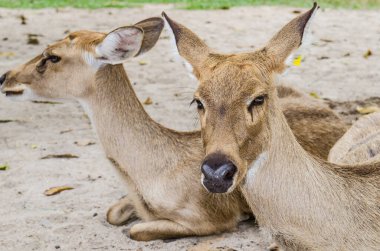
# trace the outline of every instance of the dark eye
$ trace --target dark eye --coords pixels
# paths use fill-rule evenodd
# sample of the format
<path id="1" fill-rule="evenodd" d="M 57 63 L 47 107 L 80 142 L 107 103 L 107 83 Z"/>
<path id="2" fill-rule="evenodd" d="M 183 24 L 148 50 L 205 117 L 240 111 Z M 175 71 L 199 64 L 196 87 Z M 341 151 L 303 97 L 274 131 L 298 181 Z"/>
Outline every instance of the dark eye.
<path id="1" fill-rule="evenodd" d="M 190 105 L 194 103 L 198 104 L 197 105 L 197 109 L 199 110 L 203 110 L 204 108 L 204 107 L 201 101 L 197 99 L 193 99 L 193 100 L 190 104 Z"/>
<path id="2" fill-rule="evenodd" d="M 250 104 L 248 108 L 248 110 L 252 110 L 254 108 L 252 107 L 263 105 L 264 102 L 266 97 L 265 95 L 261 95 L 257 97 L 250 103 Z"/>
<path id="3" fill-rule="evenodd" d="M 53 63 L 57 63 L 62 59 L 60 57 L 55 55 L 52 55 L 48 57 L 49 58 L 47 59 Z"/>

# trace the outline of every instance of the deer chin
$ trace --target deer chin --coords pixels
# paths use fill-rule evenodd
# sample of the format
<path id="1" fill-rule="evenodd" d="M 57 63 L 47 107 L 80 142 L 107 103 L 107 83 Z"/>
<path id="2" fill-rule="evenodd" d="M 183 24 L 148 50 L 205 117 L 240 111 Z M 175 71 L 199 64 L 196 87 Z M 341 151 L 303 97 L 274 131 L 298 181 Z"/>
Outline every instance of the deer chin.
<path id="1" fill-rule="evenodd" d="M 2 88 L 1 92 L 8 98 L 12 100 L 24 100 L 27 88 L 25 84 L 23 84 L 19 83 L 14 86 L 10 87 L 6 87 Z"/>
<path id="2" fill-rule="evenodd" d="M 7 98 L 13 101 L 39 101 L 43 102 L 45 101 L 54 102 L 58 102 L 62 100 L 47 98 L 38 95 L 30 88 L 29 88 L 27 84 L 22 84 L 20 83 L 13 87 L 5 87 L 2 91 L 2 92 L 6 97 Z"/>

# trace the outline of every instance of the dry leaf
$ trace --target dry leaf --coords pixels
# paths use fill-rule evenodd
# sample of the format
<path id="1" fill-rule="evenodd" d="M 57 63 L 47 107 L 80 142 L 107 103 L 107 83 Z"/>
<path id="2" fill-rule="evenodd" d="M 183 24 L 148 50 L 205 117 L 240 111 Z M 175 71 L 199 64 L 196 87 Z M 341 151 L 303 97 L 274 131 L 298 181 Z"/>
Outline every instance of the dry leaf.
<path id="1" fill-rule="evenodd" d="M 28 34 L 27 44 L 33 45 L 37 45 L 39 44 L 38 35 L 32 34 Z"/>
<path id="2" fill-rule="evenodd" d="M 377 106 L 370 106 L 364 107 L 358 106 L 356 109 L 357 112 L 361 114 L 368 114 L 376 112 L 380 112 L 380 108 Z"/>
<path id="3" fill-rule="evenodd" d="M 73 129 L 68 129 L 60 131 L 60 134 L 63 134 L 73 131 Z"/>
<path id="4" fill-rule="evenodd" d="M 49 154 L 51 155 L 47 155 L 41 158 L 42 159 L 47 159 L 60 158 L 67 159 L 76 158 L 80 158 L 76 155 L 70 154 Z"/>
<path id="5" fill-rule="evenodd" d="M 0 171 L 5 171 L 9 169 L 9 166 L 7 164 L 3 164 L 1 165 L 0 166 Z"/>
<path id="6" fill-rule="evenodd" d="M 362 56 L 366 59 L 373 55 L 371 50 L 370 49 Z"/>
<path id="7" fill-rule="evenodd" d="M 0 52 L 0 57 L 7 57 L 7 58 L 15 56 L 15 53 L 10 51 L 8 52 Z"/>
<path id="8" fill-rule="evenodd" d="M 294 59 L 293 64 L 295 66 L 300 66 L 302 61 L 302 55 L 299 55 Z"/>
<path id="9" fill-rule="evenodd" d="M 25 16 L 24 15 L 20 15 L 19 17 L 21 21 L 22 26 L 23 25 L 26 25 L 27 24 L 26 21 L 27 20 Z"/>
<path id="10" fill-rule="evenodd" d="M 46 190 L 45 189 L 44 195 L 49 196 L 55 195 L 61 192 L 66 190 L 70 190 L 74 189 L 73 187 L 65 186 L 59 186 L 57 187 L 53 187 Z"/>
<path id="11" fill-rule="evenodd" d="M 141 60 L 140 62 L 139 60 L 139 65 L 146 65 L 149 63 L 146 61 Z"/>
<path id="12" fill-rule="evenodd" d="M 319 99 L 320 99 L 320 96 L 315 92 L 310 92 L 309 95 L 314 98 Z"/>
<path id="13" fill-rule="evenodd" d="M 142 103 L 146 105 L 151 105 L 153 102 L 153 100 L 149 97 Z"/>
<path id="14" fill-rule="evenodd" d="M 2 119 L 4 120 L 0 120 L 0 123 L 6 123 L 15 122 L 15 120 L 7 119 Z"/>
<path id="15" fill-rule="evenodd" d="M 300 14 L 302 12 L 299 10 L 295 10 L 291 12 L 294 14 Z"/>
<path id="16" fill-rule="evenodd" d="M 94 145 L 95 143 L 94 141 L 88 140 L 80 140 L 76 141 L 73 143 L 79 146 L 87 146 Z"/>
<path id="17" fill-rule="evenodd" d="M 32 101 L 33 103 L 42 104 L 63 104 L 61 102 L 49 101 L 41 101 L 36 100 Z"/>
<path id="18" fill-rule="evenodd" d="M 320 39 L 322 42 L 330 43 L 334 41 L 330 39 L 322 39 L 324 38 Z"/>

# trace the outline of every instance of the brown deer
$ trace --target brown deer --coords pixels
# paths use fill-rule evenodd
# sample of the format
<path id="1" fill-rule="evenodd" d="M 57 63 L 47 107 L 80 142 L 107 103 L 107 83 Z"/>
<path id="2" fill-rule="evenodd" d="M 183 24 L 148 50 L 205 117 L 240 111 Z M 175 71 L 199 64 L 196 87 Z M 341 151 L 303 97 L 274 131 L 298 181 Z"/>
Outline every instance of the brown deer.
<path id="1" fill-rule="evenodd" d="M 137 98 L 121 63 L 131 57 L 136 56 L 151 49 L 159 37 L 163 24 L 162 19 L 152 18 L 138 23 L 133 26 L 121 27 L 107 34 L 88 31 L 73 32 L 63 39 L 49 46 L 41 55 L 3 75 L 0 80 L 2 92 L 8 97 L 18 99 L 74 99 L 80 101 L 91 119 L 107 155 L 113 159 L 128 183 L 129 189 L 128 195 L 120 201 L 108 211 L 107 218 L 111 224 L 121 225 L 135 214 L 144 221 L 133 226 L 130 231 L 131 237 L 136 240 L 148 240 L 180 237 L 192 235 L 207 235 L 233 229 L 244 213 L 250 211 L 238 189 L 227 195 L 216 195 L 208 193 L 199 182 L 200 168 L 204 153 L 199 132 L 179 132 L 163 127 L 152 120 L 144 110 Z M 306 148 L 315 153 L 327 158 L 327 152 L 339 137 L 326 142 L 318 140 L 321 136 L 328 138 L 327 132 L 332 132 L 335 128 L 331 123 L 324 123 L 326 129 L 300 133 Z M 306 120 L 299 118 L 297 111 L 288 110 L 288 119 L 297 128 L 302 128 Z M 289 88 L 281 87 L 278 91 L 286 98 L 302 95 Z M 340 121 L 335 115 L 330 113 L 320 117 L 310 117 L 310 122 L 334 119 Z"/>
<path id="2" fill-rule="evenodd" d="M 202 137 L 206 153 L 201 168 L 202 172 L 201 181 L 208 191 L 216 193 L 230 193 L 237 189 L 241 189 L 261 228 L 269 233 L 280 246 L 287 250 L 380 250 L 380 162 L 363 165 L 338 165 L 329 163 L 306 152 L 296 139 L 285 118 L 276 89 L 277 75 L 285 70 L 286 65 L 303 42 L 313 16 L 318 8 L 315 3 L 311 10 L 294 19 L 279 31 L 264 48 L 253 52 L 229 55 L 214 53 L 195 35 L 188 29 L 166 17 L 175 37 L 179 54 L 189 62 L 199 80 L 199 86 L 194 96 L 200 119 Z M 304 126 L 308 127 L 319 121 L 314 121 Z"/>
<path id="3" fill-rule="evenodd" d="M 128 195 L 112 207 L 107 214 L 107 219 L 111 224 L 120 225 L 136 215 L 144 221 L 133 225 L 130 230 L 131 239 L 143 241 L 198 235 L 207 235 L 234 229 L 243 216 L 250 211 L 239 190 L 227 195 L 214 195 L 207 192 L 199 182 L 200 171 L 199 166 L 204 155 L 199 132 L 178 132 L 159 125 L 148 116 L 135 94 L 125 71 L 121 63 L 129 58 L 136 56 L 151 49 L 157 41 L 164 25 L 162 18 L 150 18 L 131 26 L 121 27 L 107 34 L 98 32 L 86 31 L 73 32 L 63 39 L 49 46 L 38 56 L 26 63 L 8 72 L 0 78 L 1 90 L 8 97 L 20 100 L 27 99 L 74 99 L 79 101 L 89 115 L 107 155 L 120 170 L 128 185 Z"/>
<path id="4" fill-rule="evenodd" d="M 380 112 L 368 115 L 361 118 L 356 122 L 353 125 L 334 146 L 331 150 L 328 157 L 329 162 L 337 163 L 342 164 L 349 164 L 365 162 L 370 161 L 380 161 Z"/>

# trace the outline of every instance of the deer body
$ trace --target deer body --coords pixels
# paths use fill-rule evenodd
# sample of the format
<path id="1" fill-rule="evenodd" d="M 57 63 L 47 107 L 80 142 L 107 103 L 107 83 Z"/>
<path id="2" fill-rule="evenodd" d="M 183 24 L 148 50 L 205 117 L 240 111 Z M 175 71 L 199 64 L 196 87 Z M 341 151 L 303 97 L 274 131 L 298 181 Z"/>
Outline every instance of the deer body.
<path id="1" fill-rule="evenodd" d="M 132 239 L 144 241 L 198 235 L 207 235 L 232 230 L 245 214 L 251 213 L 239 190 L 230 195 L 214 195 L 207 192 L 199 182 L 200 171 L 197 167 L 202 160 L 203 154 L 199 132 L 179 132 L 163 127 L 152 120 L 144 110 L 134 92 L 121 62 L 131 57 L 136 56 L 152 48 L 158 39 L 163 27 L 162 18 L 150 18 L 131 26 L 121 27 L 107 34 L 87 31 L 73 32 L 63 39 L 51 45 L 40 55 L 28 62 L 4 74 L 0 79 L 1 91 L 7 96 L 18 99 L 54 99 L 58 98 L 79 100 L 89 115 L 107 155 L 120 170 L 129 187 L 128 195 L 111 207 L 107 214 L 107 219 L 111 224 L 121 225 L 136 215 L 144 221 L 133 225 L 129 232 Z"/>
<path id="2" fill-rule="evenodd" d="M 107 218 L 110 223 L 117 225 L 123 224 L 135 214 L 144 221 L 131 227 L 130 234 L 134 240 L 149 240 L 213 234 L 233 229 L 244 214 L 250 211 L 239 189 L 227 194 L 212 194 L 207 192 L 199 182 L 201 171 L 199 167 L 204 156 L 204 152 L 199 132 L 179 132 L 165 128 L 152 120 L 144 110 L 137 98 L 121 63 L 131 57 L 136 56 L 152 48 L 156 42 L 162 29 L 162 19 L 152 17 L 133 26 L 121 27 L 107 34 L 87 31 L 74 32 L 65 38 L 48 47 L 43 53 L 22 66 L 8 72 L 0 78 L 1 91 L 8 96 L 20 98 L 30 95 L 34 97 L 75 99 L 80 101 L 89 115 L 108 157 L 112 158 L 125 178 L 129 187 L 129 193 L 108 211 Z M 325 110 L 322 117 L 319 112 L 307 118 L 312 123 L 318 121 L 324 125 L 324 130 L 318 129 L 317 123 L 309 128 L 309 133 L 300 133 L 300 142 L 312 152 L 323 158 L 327 157 L 327 151 L 346 129 L 343 125 L 327 142 L 318 140 L 336 129 L 330 121 L 340 122 L 339 118 L 329 110 Z M 296 126 L 300 119 L 296 107 L 287 110 L 285 99 L 293 95 L 300 96 L 295 90 L 279 88 L 279 92 L 284 96 L 284 105 L 290 123 Z M 310 105 L 310 113 L 321 110 Z M 307 132 L 301 125 L 298 129 Z"/>
<path id="3" fill-rule="evenodd" d="M 300 121 L 311 116 L 297 104 L 297 95 L 290 94 L 283 102 L 278 99 L 283 96 L 276 88 L 277 76 L 284 71 L 292 60 L 300 46 L 304 44 L 312 18 L 319 7 L 315 3 L 312 9 L 294 19 L 287 24 L 261 49 L 251 52 L 236 54 L 221 54 L 213 52 L 207 45 L 187 28 L 164 15 L 174 34 L 179 53 L 193 68 L 199 82 L 199 86 L 194 95 L 201 124 L 202 139 L 205 150 L 205 157 L 201 166 L 201 182 L 208 191 L 215 193 L 230 193 L 238 189 L 242 191 L 261 228 L 269 232 L 280 247 L 287 250 L 380 250 L 380 162 L 373 161 L 352 165 L 340 165 L 329 163 L 308 153 L 305 146 L 301 147 L 302 137 L 295 136 L 290 129 L 291 122 L 285 119 L 286 110 L 279 107 L 285 107 L 299 113 L 295 116 Z M 327 127 L 317 119 L 310 119 L 307 123 L 298 123 L 307 129 Z M 342 147 L 335 155 L 338 159 L 341 152 L 344 159 L 350 159 L 350 148 Z M 336 123 L 332 132 L 341 128 L 336 121 L 330 120 L 332 124 Z M 314 112 L 315 118 L 325 117 L 324 113 Z M 378 127 L 372 127 L 371 135 L 378 134 Z M 328 137 L 327 133 L 316 141 L 324 141 Z M 354 142 L 342 138 L 343 146 L 348 142 Z M 368 126 L 363 126 L 361 130 L 366 130 Z M 356 141 L 355 145 L 360 145 L 360 141 Z"/>
<path id="4" fill-rule="evenodd" d="M 252 164 L 244 181 L 241 186 L 243 192 L 261 227 L 270 232 L 278 244 L 290 250 L 378 250 L 380 246 L 380 211 L 379 207 L 380 193 L 380 163 L 364 166 L 338 166 L 313 158 L 298 144 L 288 126 L 281 111 L 274 105 L 269 116 L 270 136 L 269 147 L 259 165 Z"/>
<path id="5" fill-rule="evenodd" d="M 162 219 L 173 221 L 188 230 L 187 235 L 203 235 L 232 229 L 241 218 L 244 211 L 244 201 L 237 192 L 225 199 L 208 194 L 198 182 L 200 173 L 195 166 L 200 163 L 203 154 L 200 141 L 199 132 L 180 133 L 166 128 L 154 122 L 145 111 L 136 96 L 129 81 L 122 65 L 108 65 L 97 71 L 93 92 L 83 102 L 87 103 L 91 110 L 94 125 L 100 140 L 108 156 L 117 162 L 121 170 L 127 177 L 129 192 L 135 191 L 133 204 L 137 204 L 140 211 L 137 211 L 138 216 L 146 221 L 156 221 Z M 166 233 L 160 233 L 164 236 L 154 236 L 164 238 Z M 134 231 L 132 227 L 131 233 L 133 238 Z"/>
<path id="6" fill-rule="evenodd" d="M 329 162 L 345 164 L 359 163 L 364 162 L 371 161 L 380 161 L 380 112 L 368 115 L 361 118 L 356 122 L 353 125 L 334 146 L 331 150 L 328 157 Z"/>

